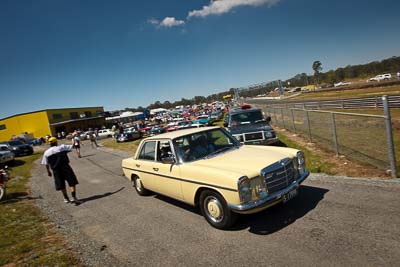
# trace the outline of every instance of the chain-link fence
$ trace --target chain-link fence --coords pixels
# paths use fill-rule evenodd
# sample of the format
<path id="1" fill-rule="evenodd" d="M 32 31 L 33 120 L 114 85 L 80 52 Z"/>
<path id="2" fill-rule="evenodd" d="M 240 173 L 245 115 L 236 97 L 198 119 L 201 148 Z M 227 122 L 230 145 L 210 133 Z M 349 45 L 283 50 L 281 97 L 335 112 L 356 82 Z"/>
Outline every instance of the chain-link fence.
<path id="1" fill-rule="evenodd" d="M 299 134 L 327 149 L 332 151 L 338 155 L 341 154 L 360 161 L 365 162 L 384 170 L 390 169 L 392 173 L 392 177 L 397 177 L 396 166 L 389 108 L 386 108 L 385 115 L 376 115 L 336 112 L 279 107 L 271 107 L 268 105 L 258 104 L 266 114 L 270 115 L 273 124 L 286 129 L 294 133 Z"/>

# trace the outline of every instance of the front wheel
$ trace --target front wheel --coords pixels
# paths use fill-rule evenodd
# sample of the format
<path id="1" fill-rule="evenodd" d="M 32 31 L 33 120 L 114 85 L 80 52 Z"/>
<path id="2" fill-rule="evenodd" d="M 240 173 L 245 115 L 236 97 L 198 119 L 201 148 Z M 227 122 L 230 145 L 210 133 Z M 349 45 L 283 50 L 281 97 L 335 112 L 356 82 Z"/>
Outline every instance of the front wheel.
<path id="1" fill-rule="evenodd" d="M 237 214 L 232 212 L 228 207 L 224 198 L 218 193 L 210 190 L 206 190 L 201 193 L 200 198 L 200 208 L 203 215 L 209 224 L 216 228 L 221 229 L 227 229 L 235 223 L 237 218 Z"/>
<path id="2" fill-rule="evenodd" d="M 5 197 L 6 193 L 6 188 L 4 186 L 0 186 L 0 200 L 1 200 Z"/>
<path id="3" fill-rule="evenodd" d="M 143 185 L 141 180 L 140 177 L 136 176 L 132 178 L 132 184 L 136 191 L 140 196 L 146 196 L 150 194 L 150 191 L 146 189 L 145 188 Z"/>

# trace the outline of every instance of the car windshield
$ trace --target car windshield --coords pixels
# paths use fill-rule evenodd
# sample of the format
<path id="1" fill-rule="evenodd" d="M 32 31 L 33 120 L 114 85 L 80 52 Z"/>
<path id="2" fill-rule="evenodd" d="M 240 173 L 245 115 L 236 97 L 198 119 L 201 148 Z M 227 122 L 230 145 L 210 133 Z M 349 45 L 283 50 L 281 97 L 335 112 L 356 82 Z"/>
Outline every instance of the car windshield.
<path id="1" fill-rule="evenodd" d="M 9 143 L 8 141 L 9 145 L 14 146 L 23 145 L 24 143 L 20 141 L 9 141 Z"/>
<path id="2" fill-rule="evenodd" d="M 233 125 L 248 124 L 257 122 L 263 120 L 263 118 L 261 110 L 258 110 L 254 111 L 242 112 L 237 114 L 233 114 L 231 118 L 231 124 Z"/>
<path id="3" fill-rule="evenodd" d="M 189 162 L 210 157 L 218 155 L 220 153 L 240 146 L 239 142 L 227 132 L 221 128 L 219 128 L 200 132 L 176 138 L 173 142 L 178 158 L 183 162 Z"/>

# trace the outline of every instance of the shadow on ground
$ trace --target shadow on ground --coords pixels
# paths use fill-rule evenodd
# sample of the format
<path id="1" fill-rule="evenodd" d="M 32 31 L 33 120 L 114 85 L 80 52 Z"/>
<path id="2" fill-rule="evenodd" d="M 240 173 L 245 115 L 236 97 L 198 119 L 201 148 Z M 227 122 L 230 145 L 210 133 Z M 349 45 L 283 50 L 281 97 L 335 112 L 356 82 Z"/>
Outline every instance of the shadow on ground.
<path id="1" fill-rule="evenodd" d="M 240 215 L 236 224 L 228 231 L 238 231 L 246 229 L 251 233 L 259 235 L 267 235 L 272 234 L 284 228 L 293 223 L 298 219 L 304 216 L 315 208 L 329 190 L 321 188 L 303 185 L 299 189 L 299 195 L 292 200 L 285 204 L 279 204 L 259 213 L 247 215 Z M 155 195 L 154 197 L 170 204 L 187 210 L 200 216 L 202 216 L 198 209 L 189 205 L 173 199 L 160 195 Z M 208 223 L 205 220 L 204 223 Z"/>
<path id="2" fill-rule="evenodd" d="M 123 190 L 126 187 L 123 187 L 113 192 L 108 192 L 101 194 L 99 194 L 84 198 L 80 199 L 80 202 L 81 200 L 83 205 L 86 201 L 87 202 L 99 199 L 110 196 L 111 195 L 115 194 Z"/>
<path id="3" fill-rule="evenodd" d="M 241 215 L 236 226 L 233 230 L 239 230 L 248 228 L 249 232 L 260 235 L 268 235 L 276 232 L 295 222 L 297 219 L 301 218 L 314 209 L 315 209 L 318 204 L 324 197 L 324 195 L 330 190 L 304 185 L 300 187 L 298 196 L 292 200 L 285 204 L 279 204 L 264 211 L 256 214 L 246 215 Z"/>

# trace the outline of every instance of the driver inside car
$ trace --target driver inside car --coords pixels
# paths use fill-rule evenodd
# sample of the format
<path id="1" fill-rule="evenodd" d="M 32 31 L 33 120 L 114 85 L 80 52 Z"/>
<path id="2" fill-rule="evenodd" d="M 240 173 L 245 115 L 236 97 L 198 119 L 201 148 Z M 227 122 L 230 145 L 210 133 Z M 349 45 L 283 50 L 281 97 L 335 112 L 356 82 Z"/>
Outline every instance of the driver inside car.
<path id="1" fill-rule="evenodd" d="M 196 143 L 197 143 L 193 150 L 195 157 L 198 158 L 206 156 L 212 152 L 216 151 L 215 150 L 215 145 L 209 142 L 209 140 L 203 135 L 199 137 Z"/>

